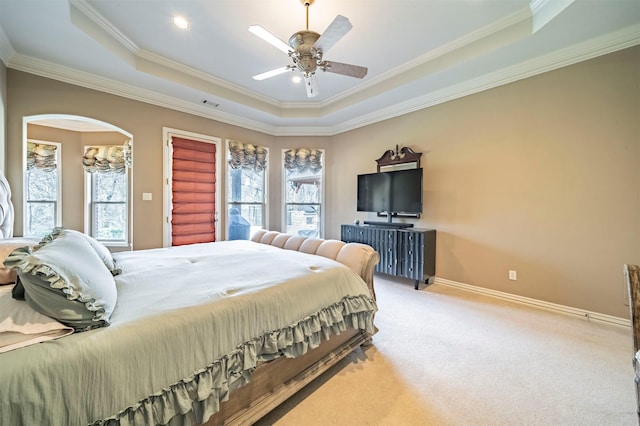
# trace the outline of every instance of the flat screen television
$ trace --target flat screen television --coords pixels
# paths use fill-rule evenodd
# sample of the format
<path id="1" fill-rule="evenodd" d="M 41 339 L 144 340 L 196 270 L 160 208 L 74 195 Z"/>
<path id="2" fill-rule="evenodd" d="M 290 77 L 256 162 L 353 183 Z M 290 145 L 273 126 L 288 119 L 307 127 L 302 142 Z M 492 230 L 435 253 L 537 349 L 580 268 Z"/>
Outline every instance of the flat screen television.
<path id="1" fill-rule="evenodd" d="M 410 169 L 378 173 L 362 174 L 357 176 L 357 211 L 387 213 L 387 223 L 391 223 L 391 218 L 400 214 L 422 214 L 422 192 L 423 172 L 422 168 Z"/>

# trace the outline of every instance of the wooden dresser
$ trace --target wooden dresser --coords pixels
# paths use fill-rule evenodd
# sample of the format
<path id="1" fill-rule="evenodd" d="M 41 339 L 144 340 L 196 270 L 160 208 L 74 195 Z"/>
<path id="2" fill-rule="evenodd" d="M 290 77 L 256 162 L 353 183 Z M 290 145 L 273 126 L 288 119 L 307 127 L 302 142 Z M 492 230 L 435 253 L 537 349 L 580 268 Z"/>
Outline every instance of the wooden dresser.
<path id="1" fill-rule="evenodd" d="M 415 280 L 415 288 L 418 289 L 421 280 L 427 284 L 429 278 L 435 276 L 436 231 L 432 229 L 419 229 L 409 228 L 399 229 L 391 227 L 359 225 L 346 225 L 341 225 L 341 240 L 345 242 L 356 242 L 370 245 L 380 254 L 380 261 L 375 269 L 376 272 Z"/>

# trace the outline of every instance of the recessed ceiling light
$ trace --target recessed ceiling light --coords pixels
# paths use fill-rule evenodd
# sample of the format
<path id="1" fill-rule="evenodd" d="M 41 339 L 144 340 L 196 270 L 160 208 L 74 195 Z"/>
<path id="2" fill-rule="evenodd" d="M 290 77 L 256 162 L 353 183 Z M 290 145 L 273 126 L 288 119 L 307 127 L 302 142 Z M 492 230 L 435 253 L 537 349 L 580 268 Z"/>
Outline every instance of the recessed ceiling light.
<path id="1" fill-rule="evenodd" d="M 176 16 L 172 18 L 172 20 L 173 24 L 177 27 L 181 29 L 186 30 L 190 28 L 190 25 L 188 21 L 184 18 L 180 16 Z"/>
<path id="2" fill-rule="evenodd" d="M 297 84 L 301 82 L 302 80 L 302 78 L 298 75 L 294 75 L 291 80 L 292 80 L 292 82 Z"/>

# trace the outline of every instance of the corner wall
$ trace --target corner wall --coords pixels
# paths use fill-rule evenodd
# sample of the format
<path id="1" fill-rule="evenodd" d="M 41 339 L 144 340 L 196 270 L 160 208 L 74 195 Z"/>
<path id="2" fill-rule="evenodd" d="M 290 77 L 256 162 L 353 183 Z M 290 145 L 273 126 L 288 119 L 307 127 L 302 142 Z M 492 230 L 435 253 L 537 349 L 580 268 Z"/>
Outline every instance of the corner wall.
<path id="1" fill-rule="evenodd" d="M 623 263 L 640 263 L 640 77 L 640 46 L 618 52 L 339 135 L 334 138 L 331 171 L 335 183 L 329 190 L 332 211 L 329 237 L 339 237 L 339 224 L 366 219 L 367 215 L 356 211 L 356 174 L 374 172 L 377 158 L 397 144 L 423 152 L 424 184 L 424 212 L 416 227 L 437 229 L 437 277 L 624 318 L 629 316 L 622 270 Z M 508 281 L 508 270 L 517 270 L 518 281 Z"/>

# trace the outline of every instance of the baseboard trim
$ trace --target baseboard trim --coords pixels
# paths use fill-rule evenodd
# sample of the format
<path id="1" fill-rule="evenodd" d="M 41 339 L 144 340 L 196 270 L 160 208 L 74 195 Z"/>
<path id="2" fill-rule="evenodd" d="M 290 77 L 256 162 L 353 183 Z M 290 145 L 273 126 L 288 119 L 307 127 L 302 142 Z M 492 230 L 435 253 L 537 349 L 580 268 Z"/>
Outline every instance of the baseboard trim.
<path id="1" fill-rule="evenodd" d="M 432 283 L 455 288 L 471 292 L 511 301 L 547 310 L 561 313 L 583 318 L 587 320 L 591 320 L 630 328 L 631 326 L 630 320 L 605 314 L 595 312 L 553 303 L 531 298 L 516 295 L 508 293 L 467 284 L 437 277 L 434 278 Z"/>

